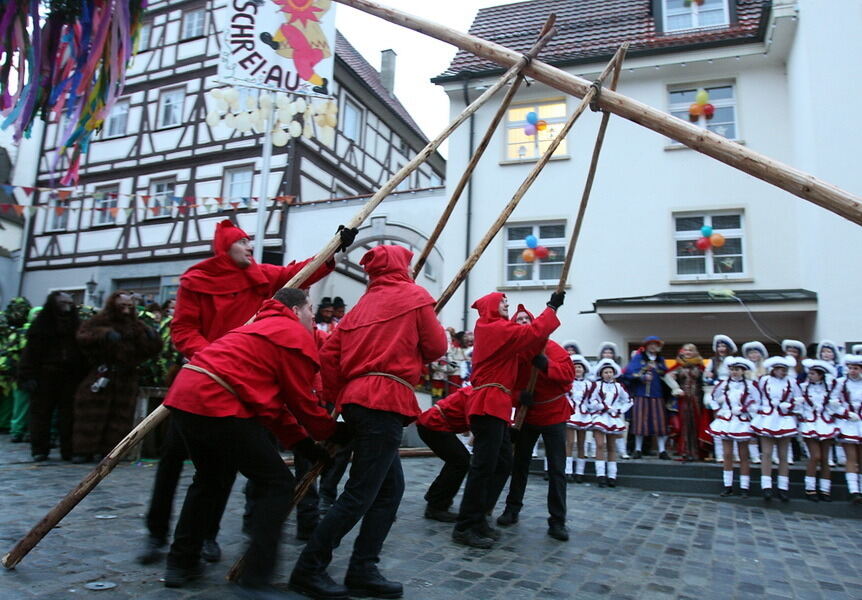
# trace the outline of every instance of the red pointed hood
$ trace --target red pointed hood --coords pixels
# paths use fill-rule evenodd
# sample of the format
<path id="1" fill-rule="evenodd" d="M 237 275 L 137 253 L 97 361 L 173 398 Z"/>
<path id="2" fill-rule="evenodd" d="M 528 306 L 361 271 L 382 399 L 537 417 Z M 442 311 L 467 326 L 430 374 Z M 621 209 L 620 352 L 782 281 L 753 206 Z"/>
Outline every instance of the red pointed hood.
<path id="1" fill-rule="evenodd" d="M 261 337 L 278 346 L 300 352 L 319 365 L 319 358 L 316 340 L 312 333 L 304 327 L 292 309 L 277 300 L 267 299 L 262 305 L 254 321 L 233 331 Z"/>
<path id="2" fill-rule="evenodd" d="M 368 251 L 359 261 L 369 276 L 369 282 L 366 292 L 339 323 L 338 327 L 347 331 L 391 320 L 417 308 L 434 304 L 434 300 L 426 290 L 413 282 L 408 271 L 413 255 L 411 251 L 401 246 L 389 245 L 380 245 Z"/>
<path id="3" fill-rule="evenodd" d="M 262 295 L 266 295 L 269 288 L 267 280 L 256 262 L 244 269 L 236 265 L 228 254 L 230 247 L 236 242 L 250 236 L 227 219 L 217 224 L 213 244 L 214 256 L 190 267 L 181 277 L 182 284 L 192 291 L 205 294 L 222 295 L 240 292 L 250 288 L 256 288 Z"/>
<path id="4" fill-rule="evenodd" d="M 499 303 L 507 296 L 503 293 L 499 292 L 493 292 L 480 298 L 473 303 L 471 307 L 479 312 L 480 317 L 479 321 L 491 321 L 503 318 L 499 311 Z"/>
<path id="5" fill-rule="evenodd" d="M 474 345 L 473 360 L 474 364 L 484 360 L 493 355 L 505 344 L 508 337 L 505 333 L 507 328 L 516 326 L 505 318 L 499 313 L 499 303 L 507 296 L 499 292 L 493 292 L 475 301 L 471 307 L 478 311 L 480 316 L 474 328 Z"/>
<path id="6" fill-rule="evenodd" d="M 517 315 L 522 312 L 527 314 L 531 322 L 535 320 L 535 316 L 528 310 L 527 310 L 523 304 L 519 304 L 516 310 L 512 314 L 511 321 L 516 322 Z"/>

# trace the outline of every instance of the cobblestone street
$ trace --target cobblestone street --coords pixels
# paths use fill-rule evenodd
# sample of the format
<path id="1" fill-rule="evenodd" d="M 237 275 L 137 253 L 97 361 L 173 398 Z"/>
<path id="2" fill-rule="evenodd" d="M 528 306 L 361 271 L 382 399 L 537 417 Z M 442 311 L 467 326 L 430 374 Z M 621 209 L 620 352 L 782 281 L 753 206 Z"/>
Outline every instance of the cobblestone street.
<path id="1" fill-rule="evenodd" d="M 385 548 L 381 568 L 386 575 L 405 583 L 405 597 L 416 599 L 626 598 L 663 599 L 685 598 L 840 599 L 862 598 L 862 575 L 858 569 L 862 540 L 859 521 L 767 509 L 757 497 L 739 505 L 625 488 L 600 489 L 588 484 L 568 486 L 570 543 L 559 543 L 546 535 L 543 480 L 531 476 L 521 522 L 506 531 L 498 547 L 489 551 L 457 547 L 450 541 L 451 526 L 423 519 L 423 493 L 441 463 L 435 458 L 404 459 L 407 491 Z M 204 579 L 180 590 L 165 589 L 161 583 L 162 565 L 142 568 L 134 559 L 144 535 L 143 520 L 155 470 L 155 463 L 121 465 L 13 570 L 0 573 L 0 599 L 216 599 L 233 597 L 223 575 L 243 548 L 240 520 L 243 503 L 241 480 L 236 483 L 219 539 L 225 554 L 223 562 L 210 567 Z M 0 541 L 3 554 L 63 495 L 87 473 L 88 468 L 52 460 L 37 466 L 29 461 L 29 448 L 23 444 L 11 445 L 6 436 L 0 437 Z M 285 581 L 301 546 L 294 538 L 295 526 L 292 518 L 283 543 L 280 581 Z M 343 577 L 353 535 L 337 551 L 330 573 L 337 579 Z M 114 588 L 97 592 L 83 587 L 94 580 L 116 583 Z M 188 483 L 191 466 L 186 466 L 182 489 Z"/>

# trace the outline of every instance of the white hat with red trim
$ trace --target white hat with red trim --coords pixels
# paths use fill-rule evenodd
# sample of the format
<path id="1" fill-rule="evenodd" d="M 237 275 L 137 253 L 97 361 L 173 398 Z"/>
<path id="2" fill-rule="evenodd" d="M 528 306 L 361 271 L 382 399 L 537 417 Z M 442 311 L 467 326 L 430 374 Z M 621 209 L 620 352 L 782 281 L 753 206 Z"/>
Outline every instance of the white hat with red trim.
<path id="1" fill-rule="evenodd" d="M 843 363 L 848 366 L 851 365 L 857 365 L 862 366 L 862 354 L 846 354 L 843 359 Z"/>
<path id="2" fill-rule="evenodd" d="M 738 367 L 749 370 L 755 370 L 755 365 L 751 361 L 745 358 L 739 357 L 730 357 L 725 360 L 723 364 L 729 368 Z"/>
<path id="3" fill-rule="evenodd" d="M 777 367 L 784 367 L 790 369 L 796 367 L 796 360 L 790 356 L 774 356 L 764 361 L 763 366 L 768 372 Z"/>
<path id="4" fill-rule="evenodd" d="M 713 351 L 717 351 L 717 347 L 719 343 L 724 343 L 729 349 L 729 353 L 735 353 L 737 350 L 737 346 L 733 340 L 729 336 L 722 334 L 716 334 L 713 339 L 712 346 Z"/>
<path id="5" fill-rule="evenodd" d="M 743 344 L 741 352 L 743 356 L 747 357 L 749 351 L 755 350 L 761 353 L 762 360 L 768 357 L 768 352 L 765 346 L 761 342 L 757 341 L 751 341 Z"/>
<path id="6" fill-rule="evenodd" d="M 808 370 L 819 370 L 825 375 L 829 375 L 833 377 L 837 376 L 837 372 L 833 365 L 826 361 L 817 359 L 806 359 L 802 361 L 803 366 Z"/>
<path id="7" fill-rule="evenodd" d="M 599 360 L 594 367 L 594 373 L 597 377 L 601 377 L 602 370 L 606 368 L 612 368 L 614 372 L 615 379 L 621 375 L 622 371 L 621 367 L 613 360 L 608 358 Z"/>
<path id="8" fill-rule="evenodd" d="M 585 370 L 585 372 L 589 372 L 591 367 L 589 361 L 583 356 L 579 354 L 575 354 L 570 356 L 570 358 L 573 364 L 581 364 Z"/>
<path id="9" fill-rule="evenodd" d="M 797 348 L 799 352 L 800 357 L 806 357 L 807 353 L 807 349 L 804 343 L 798 340 L 786 339 L 781 342 L 781 346 L 782 350 L 786 353 L 788 348 L 793 347 Z"/>

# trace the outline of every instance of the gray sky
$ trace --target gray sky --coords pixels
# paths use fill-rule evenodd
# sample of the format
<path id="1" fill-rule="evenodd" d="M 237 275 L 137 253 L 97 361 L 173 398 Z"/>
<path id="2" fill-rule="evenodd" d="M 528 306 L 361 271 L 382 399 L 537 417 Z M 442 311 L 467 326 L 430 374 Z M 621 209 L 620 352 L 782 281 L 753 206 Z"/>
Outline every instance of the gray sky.
<path id="1" fill-rule="evenodd" d="M 392 48 L 397 54 L 395 82 L 395 93 L 429 138 L 436 136 L 449 122 L 448 98 L 439 86 L 430 83 L 429 79 L 444 71 L 456 52 L 455 47 L 343 5 L 334 3 L 336 7 L 336 26 L 359 52 L 378 70 L 380 66 L 380 51 Z M 479 8 L 507 3 L 506 0 L 435 0 L 431 2 L 418 2 L 414 0 L 381 0 L 387 6 L 429 19 L 464 32 L 468 30 Z"/>

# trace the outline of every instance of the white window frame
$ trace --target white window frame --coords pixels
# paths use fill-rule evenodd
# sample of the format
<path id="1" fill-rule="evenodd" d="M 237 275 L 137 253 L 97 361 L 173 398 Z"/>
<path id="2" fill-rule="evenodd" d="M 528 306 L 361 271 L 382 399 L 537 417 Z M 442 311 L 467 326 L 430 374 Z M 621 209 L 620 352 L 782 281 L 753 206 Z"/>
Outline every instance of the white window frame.
<path id="1" fill-rule="evenodd" d="M 726 27 L 730 25 L 730 12 L 728 4 L 728 0 L 717 0 L 721 3 L 723 11 L 723 19 L 721 23 L 715 23 L 704 25 L 700 25 L 700 15 L 701 7 L 693 0 L 689 7 L 682 6 L 681 8 L 671 9 L 668 6 L 668 0 L 662 0 L 663 31 L 667 33 L 684 31 L 688 31 L 694 29 Z M 669 17 L 673 16 L 686 15 L 691 15 L 691 26 L 687 27 L 669 28 Z M 714 9 L 706 9 L 710 12 L 714 12 Z"/>
<path id="2" fill-rule="evenodd" d="M 563 263 L 569 240 L 566 236 L 567 222 L 563 219 L 558 220 L 518 222 L 507 223 L 504 230 L 503 267 L 503 275 L 504 285 L 508 287 L 519 286 L 555 285 L 559 283 L 559 277 L 551 279 L 540 279 L 540 267 L 541 261 L 537 259 L 532 263 L 524 263 L 525 267 L 531 271 L 531 277 L 522 279 L 509 279 L 508 271 L 510 264 L 508 260 L 509 251 L 514 249 L 521 250 L 528 248 L 523 236 L 515 240 L 509 240 L 509 230 L 513 228 L 532 227 L 532 234 L 539 239 L 540 245 L 547 247 L 562 247 L 562 253 L 553 263 Z M 541 238 L 540 233 L 540 226 L 557 226 L 563 225 L 563 237 L 555 238 Z"/>
<path id="3" fill-rule="evenodd" d="M 673 248 L 672 246 L 673 262 L 672 272 L 674 281 L 719 280 L 748 278 L 748 272 L 745 231 L 745 212 L 741 209 L 731 209 L 718 211 L 676 212 L 672 213 Z M 741 272 L 723 273 L 716 273 L 714 267 L 712 246 L 701 255 L 704 261 L 705 272 L 698 274 L 679 274 L 677 260 L 682 257 L 677 254 L 677 241 L 689 241 L 693 242 L 702 237 L 700 230 L 676 231 L 676 218 L 704 217 L 704 225 L 712 226 L 712 218 L 718 216 L 738 216 L 740 220 L 740 227 L 736 229 L 714 229 L 713 232 L 722 234 L 727 239 L 740 239 L 740 252 L 742 267 Z"/>
<path id="4" fill-rule="evenodd" d="M 344 95 L 343 104 L 340 114 L 339 123 L 342 135 L 351 140 L 358 145 L 361 145 L 362 140 L 363 122 L 363 109 L 361 104 L 357 101 L 346 95 Z M 355 109 L 357 115 L 355 137 L 348 134 L 346 127 L 348 123 L 348 108 Z"/>
<path id="5" fill-rule="evenodd" d="M 46 216 L 46 231 L 52 232 L 67 231 L 69 218 L 70 204 L 68 199 L 63 200 L 55 196 L 49 200 L 49 210 Z M 66 207 L 61 216 L 56 213 L 56 207 L 61 205 Z"/>
<path id="6" fill-rule="evenodd" d="M 176 179 L 172 178 L 151 180 L 149 184 L 149 192 L 150 198 L 147 207 L 145 218 L 150 219 L 155 219 L 172 216 L 172 203 L 168 198 L 176 195 Z M 160 191 L 157 189 L 163 185 L 170 185 L 170 193 L 166 190 Z M 154 214 L 152 208 L 157 204 L 160 208 L 158 213 Z"/>
<path id="7" fill-rule="evenodd" d="M 146 51 L 150 49 L 150 45 L 152 33 L 152 22 L 147 22 L 142 24 L 141 29 L 139 33 L 138 43 L 138 47 L 137 51 L 142 52 Z"/>
<path id="8" fill-rule="evenodd" d="M 669 114 L 685 112 L 684 119 L 704 129 L 708 129 L 716 133 L 712 128 L 717 126 L 703 115 L 699 116 L 697 121 L 691 121 L 688 111 L 691 103 L 683 102 L 671 103 L 670 93 L 702 89 L 706 90 L 723 87 L 730 87 L 733 93 L 731 99 L 718 99 L 709 101 L 716 109 L 723 108 L 733 108 L 734 114 L 733 126 L 735 131 L 735 136 L 726 138 L 736 141 L 743 140 L 740 131 L 737 83 L 731 79 L 705 82 L 676 84 L 668 86 L 666 94 L 667 110 Z M 682 146 L 681 142 L 671 139 L 669 143 L 673 146 Z M 682 119 L 683 116 L 675 115 Z"/>
<path id="9" fill-rule="evenodd" d="M 541 158 L 543 151 L 539 148 L 541 135 L 535 135 L 532 142 L 534 155 L 528 156 L 528 151 L 517 158 L 511 158 L 508 153 L 509 143 L 508 132 L 513 129 L 523 129 L 527 124 L 527 120 L 510 120 L 510 113 L 511 109 L 530 109 L 538 113 L 540 107 L 559 104 L 564 106 L 564 116 L 543 119 L 549 124 L 548 132 L 553 132 L 548 134 L 550 140 L 554 138 L 568 118 L 568 106 L 566 98 L 557 98 L 543 99 L 528 103 L 512 104 L 506 114 L 505 131 L 503 140 L 502 157 L 502 162 L 535 162 Z M 567 139 L 563 139 L 552 158 L 567 157 L 568 153 Z M 548 140 L 541 140 L 543 143 Z"/>
<path id="10" fill-rule="evenodd" d="M 129 100 L 118 100 L 113 106 L 105 127 L 105 138 L 121 137 L 127 135 L 128 127 L 128 121 L 130 106 Z"/>
<path id="11" fill-rule="evenodd" d="M 206 29 L 206 10 L 202 8 L 192 10 L 184 11 L 182 22 L 182 40 L 188 40 L 204 36 Z"/>
<path id="12" fill-rule="evenodd" d="M 184 108 L 186 92 L 185 88 L 172 88 L 174 89 L 164 90 L 160 93 L 158 108 L 158 128 L 167 128 L 181 125 L 183 121 Z M 176 122 L 166 122 L 166 109 L 170 106 L 172 111 L 177 110 L 177 118 Z"/>
<path id="13" fill-rule="evenodd" d="M 113 207 L 118 207 L 119 203 L 119 186 L 115 185 L 102 188 L 97 188 L 94 193 L 104 194 L 101 199 L 93 198 L 93 206 L 91 222 L 91 227 L 95 227 L 116 224 L 116 218 L 111 214 L 109 209 Z M 96 210 L 97 206 L 104 210 Z"/>
<path id="14" fill-rule="evenodd" d="M 222 196 L 224 201 L 223 210 L 233 210 L 229 203 L 238 201 L 243 198 L 249 199 L 253 196 L 254 188 L 254 165 L 244 165 L 225 169 L 223 179 L 223 191 Z M 248 173 L 249 177 L 248 184 L 248 194 L 244 195 L 236 195 L 232 193 L 232 189 L 235 184 L 232 177 L 241 173 Z"/>

